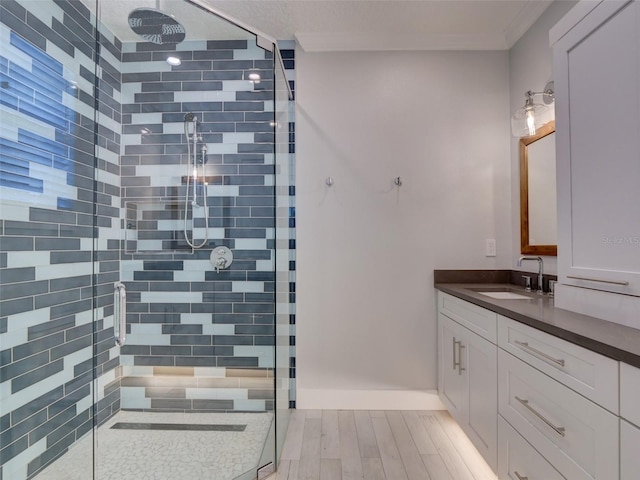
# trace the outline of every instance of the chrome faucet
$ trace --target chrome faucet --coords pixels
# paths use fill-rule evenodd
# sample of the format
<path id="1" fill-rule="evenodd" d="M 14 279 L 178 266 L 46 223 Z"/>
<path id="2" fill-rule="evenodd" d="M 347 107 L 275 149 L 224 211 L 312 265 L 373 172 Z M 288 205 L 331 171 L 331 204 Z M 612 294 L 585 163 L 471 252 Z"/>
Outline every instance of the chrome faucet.
<path id="1" fill-rule="evenodd" d="M 544 293 L 543 288 L 543 260 L 541 257 L 525 256 L 521 256 L 517 262 L 517 266 L 522 266 L 522 261 L 529 260 L 533 261 L 537 261 L 539 266 L 538 279 L 538 288 L 536 293 L 541 295 Z"/>

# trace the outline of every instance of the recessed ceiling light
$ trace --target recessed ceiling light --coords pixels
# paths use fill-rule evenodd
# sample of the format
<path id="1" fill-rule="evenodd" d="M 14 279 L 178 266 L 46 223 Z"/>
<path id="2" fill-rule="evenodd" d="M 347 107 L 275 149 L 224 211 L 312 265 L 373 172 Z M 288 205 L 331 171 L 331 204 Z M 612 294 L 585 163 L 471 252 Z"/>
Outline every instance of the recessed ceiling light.
<path id="1" fill-rule="evenodd" d="M 260 81 L 261 78 L 259 74 L 255 72 L 251 72 L 248 76 L 249 80 L 256 82 L 256 81 Z"/>
<path id="2" fill-rule="evenodd" d="M 142 128 L 140 131 L 141 134 L 147 134 L 151 133 L 151 130 L 145 127 L 146 128 Z"/>
<path id="3" fill-rule="evenodd" d="M 170 65 L 175 66 L 181 65 L 181 59 L 178 57 L 172 56 L 170 56 L 166 58 L 166 62 Z"/>

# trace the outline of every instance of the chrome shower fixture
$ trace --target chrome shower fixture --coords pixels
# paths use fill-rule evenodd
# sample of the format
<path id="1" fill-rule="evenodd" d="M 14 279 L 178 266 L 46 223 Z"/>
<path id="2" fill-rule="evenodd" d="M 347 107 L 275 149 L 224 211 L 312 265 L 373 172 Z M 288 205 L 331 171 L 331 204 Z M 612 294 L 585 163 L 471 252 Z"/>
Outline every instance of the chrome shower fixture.
<path id="1" fill-rule="evenodd" d="M 202 139 L 197 132 L 198 124 L 198 120 L 195 114 L 188 112 L 184 117 L 184 133 L 187 145 L 188 163 L 188 169 L 186 179 L 186 184 L 184 208 L 184 236 L 187 243 L 193 250 L 204 247 L 208 241 L 208 227 L 207 186 L 205 172 L 205 167 L 207 147 L 204 143 L 200 146 L 201 158 L 198 162 L 198 142 Z M 205 227 L 205 231 L 204 238 L 201 243 L 196 244 L 193 232 L 195 225 L 195 217 L 196 209 L 202 208 L 203 212 Z M 189 237 L 188 218 L 188 213 L 189 205 L 191 205 L 192 211 L 192 238 Z M 198 201 L 198 183 L 199 179 L 201 184 L 200 186 L 202 205 Z M 198 170 L 199 164 L 202 171 L 200 176 Z M 192 184 L 192 195 L 190 195 L 190 188 Z"/>
<path id="2" fill-rule="evenodd" d="M 130 12 L 128 19 L 129 27 L 137 34 L 147 41 L 152 43 L 161 45 L 168 44 L 176 44 L 182 42 L 186 36 L 186 30 L 173 16 L 165 13 L 157 9 L 149 8 L 137 8 Z"/>

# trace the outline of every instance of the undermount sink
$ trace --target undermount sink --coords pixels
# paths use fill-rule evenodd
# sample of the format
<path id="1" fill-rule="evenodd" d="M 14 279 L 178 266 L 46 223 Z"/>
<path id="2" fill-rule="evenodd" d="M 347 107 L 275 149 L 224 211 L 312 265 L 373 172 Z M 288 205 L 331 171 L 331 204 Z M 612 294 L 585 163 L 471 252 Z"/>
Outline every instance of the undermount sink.
<path id="1" fill-rule="evenodd" d="M 522 299 L 529 300 L 533 298 L 522 294 L 522 290 L 516 289 L 509 287 L 478 287 L 476 288 L 468 288 L 468 290 L 493 298 L 497 299 L 506 300 L 518 300 Z"/>
<path id="2" fill-rule="evenodd" d="M 522 299 L 529 300 L 532 298 L 527 296 L 511 292 L 503 292 L 499 291 L 495 292 L 476 292 L 483 295 L 488 296 L 492 298 L 506 300 L 517 300 Z"/>

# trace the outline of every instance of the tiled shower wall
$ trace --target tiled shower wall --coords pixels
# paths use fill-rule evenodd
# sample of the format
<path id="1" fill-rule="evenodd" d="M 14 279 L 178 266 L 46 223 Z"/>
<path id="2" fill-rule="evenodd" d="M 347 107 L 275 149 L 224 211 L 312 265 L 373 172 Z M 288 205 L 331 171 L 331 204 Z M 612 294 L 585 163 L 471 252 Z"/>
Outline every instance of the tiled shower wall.
<path id="1" fill-rule="evenodd" d="M 156 366 L 190 365 L 219 377 L 227 367 L 271 368 L 274 280 L 270 252 L 273 248 L 273 172 L 270 78 L 251 86 L 240 75 L 247 66 L 268 68 L 270 55 L 250 44 L 204 42 L 180 47 L 192 59 L 173 69 L 163 62 L 166 52 L 151 52 L 148 44 L 123 44 L 101 27 L 100 56 L 95 51 L 95 20 L 81 3 L 62 0 L 37 2 L 2 0 L 0 27 L 0 112 L 2 123 L 0 130 L 0 244 L 0 325 L 1 343 L 0 478 L 31 478 L 91 428 L 93 400 L 92 367 L 95 353 L 98 384 L 96 411 L 100 424 L 120 408 L 122 374 L 145 374 Z M 231 269 L 216 274 L 207 260 L 211 248 L 191 254 L 173 228 L 182 198 L 181 176 L 187 175 L 185 145 L 179 140 L 185 111 L 194 111 L 202 122 L 199 128 L 209 148 L 207 166 L 211 245 L 225 244 L 233 248 L 236 260 Z M 113 345 L 113 283 L 122 278 L 129 288 L 128 346 L 120 353 Z M 128 229 L 123 209 L 138 202 L 140 214 L 162 207 L 171 226 L 144 232 L 144 228 Z M 121 240 L 146 235 L 151 244 L 157 240 L 172 253 L 121 251 Z M 242 397 L 219 408 L 250 410 L 269 407 L 268 401 Z M 295 301 L 295 277 L 291 272 L 290 300 Z M 295 227 L 295 211 L 291 202 L 290 229 Z M 94 59 L 100 63 L 99 80 L 95 76 Z M 151 130 L 147 136 L 139 133 L 140 124 Z M 196 220 L 196 233 L 202 233 L 202 219 Z M 95 92 L 98 96 L 98 114 L 94 117 Z M 169 231 L 172 238 L 153 238 Z M 251 61 L 257 51 L 264 60 Z M 292 52 L 285 54 L 292 68 Z M 289 366 L 296 367 L 292 353 Z M 98 146 L 94 153 L 94 131 Z M 293 143 L 293 122 L 289 126 Z"/>
<path id="2" fill-rule="evenodd" d="M 98 422 L 104 421 L 119 408 L 120 393 L 116 376 L 120 359 L 113 343 L 112 291 L 119 274 L 119 203 L 120 79 L 117 70 L 121 45 L 116 39 L 103 36 L 101 60 L 105 73 L 99 82 L 98 155 L 94 154 L 95 21 L 79 2 L 21 2 L 2 0 L 0 7 L 0 117 L 0 187 L 1 207 L 0 302 L 1 365 L 0 448 L 1 478 L 10 479 L 30 478 L 92 428 L 94 400 L 92 367 L 99 377 L 96 408 Z M 94 232 L 100 240 L 94 244 Z"/>
<path id="3" fill-rule="evenodd" d="M 122 203 L 126 212 L 127 254 L 123 256 L 122 275 L 128 289 L 128 343 L 121 350 L 125 376 L 143 377 L 151 372 L 150 367 L 199 367 L 200 376 L 225 376 L 227 368 L 272 369 L 275 304 L 274 242 L 274 151 L 272 54 L 256 46 L 255 40 L 192 42 L 173 45 L 125 44 L 123 50 L 123 110 Z M 197 185 L 199 206 L 194 211 L 185 195 L 184 179 L 191 173 L 184 131 L 184 114 L 193 112 L 198 120 L 199 147 L 206 144 L 207 210 L 209 217 L 208 241 L 204 249 L 192 251 L 183 238 L 185 205 L 189 219 L 195 217 L 195 242 L 204 241 L 204 208 L 201 183 Z M 243 395 L 236 388 L 230 397 L 218 396 L 221 401 L 192 402 L 189 393 L 200 399 L 203 393 L 187 389 L 184 398 L 149 398 L 143 389 L 127 388 L 122 408 L 162 409 L 265 410 L 265 398 L 253 398 L 248 388 Z M 229 269 L 216 272 L 209 259 L 213 247 L 223 245 L 232 249 L 235 258 Z M 180 66 L 169 66 L 164 60 L 170 52 L 183 60 Z M 245 79 L 247 70 L 260 72 L 262 80 L 255 84 Z M 192 236 L 191 219 L 187 228 Z"/>

